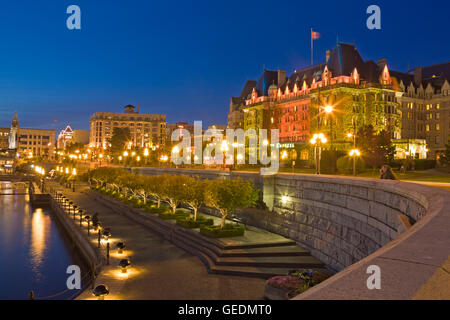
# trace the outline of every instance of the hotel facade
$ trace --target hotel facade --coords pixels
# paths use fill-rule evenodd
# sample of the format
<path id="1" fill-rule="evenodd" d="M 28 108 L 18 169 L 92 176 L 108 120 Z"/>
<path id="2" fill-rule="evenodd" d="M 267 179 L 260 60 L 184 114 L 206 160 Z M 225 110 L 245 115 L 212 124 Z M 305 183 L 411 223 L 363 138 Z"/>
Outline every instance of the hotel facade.
<path id="1" fill-rule="evenodd" d="M 372 125 L 375 131 L 387 130 L 397 148 L 397 157 L 402 158 L 411 155 L 417 158 L 439 158 L 439 153 L 443 151 L 449 135 L 450 101 L 449 87 L 450 71 L 450 62 L 428 67 L 418 68 L 408 72 L 399 72 L 390 70 L 385 59 L 364 61 L 357 50 L 353 45 L 338 43 L 333 50 L 327 50 L 324 63 L 296 71 L 287 77 L 284 70 L 264 70 L 258 81 L 247 81 L 240 96 L 231 98 L 228 119 L 228 128 L 258 129 L 279 129 L 280 148 L 287 148 L 291 159 L 307 160 L 310 156 L 311 148 L 309 141 L 313 134 L 320 131 L 325 134 L 329 142 L 328 146 L 336 150 L 347 150 L 353 147 L 353 138 L 348 138 L 363 126 Z"/>
<path id="2" fill-rule="evenodd" d="M 90 119 L 90 130 L 89 147 L 94 148 L 107 148 L 112 137 L 114 128 L 129 128 L 131 136 L 131 141 L 133 146 L 142 148 L 147 147 L 151 147 L 154 145 L 164 145 L 166 132 L 166 116 L 157 114 L 139 114 L 139 104 L 136 111 L 133 105 L 126 105 L 123 113 L 101 112 L 97 112 L 92 115 Z"/>

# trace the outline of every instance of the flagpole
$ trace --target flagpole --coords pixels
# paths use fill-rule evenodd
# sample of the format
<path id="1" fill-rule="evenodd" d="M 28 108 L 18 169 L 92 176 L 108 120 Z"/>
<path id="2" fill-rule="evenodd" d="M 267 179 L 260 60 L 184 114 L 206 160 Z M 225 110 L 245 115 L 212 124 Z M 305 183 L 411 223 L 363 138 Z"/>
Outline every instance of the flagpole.
<path id="1" fill-rule="evenodd" d="M 311 67 L 313 64 L 313 38 L 312 33 L 313 31 L 311 27 L 311 35 L 310 33 L 311 41 Z"/>

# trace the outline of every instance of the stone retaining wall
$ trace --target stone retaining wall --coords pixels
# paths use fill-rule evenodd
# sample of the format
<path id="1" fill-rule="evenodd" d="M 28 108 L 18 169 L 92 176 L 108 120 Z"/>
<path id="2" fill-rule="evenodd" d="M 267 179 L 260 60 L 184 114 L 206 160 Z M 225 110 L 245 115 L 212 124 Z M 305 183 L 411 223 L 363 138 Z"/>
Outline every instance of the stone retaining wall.
<path id="1" fill-rule="evenodd" d="M 59 224 L 63 227 L 65 233 L 71 240 L 74 246 L 80 254 L 85 262 L 89 267 L 89 272 L 95 273 L 93 274 L 97 276 L 100 272 L 105 259 L 98 250 L 98 249 L 94 247 L 80 230 L 78 226 L 63 210 L 52 197 L 50 201 L 50 206 L 52 210 L 53 215 L 57 220 Z"/>
<path id="2" fill-rule="evenodd" d="M 360 179 L 331 176 L 299 175 L 279 174 L 272 176 L 262 176 L 258 173 L 240 172 L 224 172 L 212 170 L 149 168 L 141 168 L 134 171 L 145 174 L 179 174 L 196 175 L 207 179 L 237 177 L 254 180 L 255 186 L 262 190 L 264 201 L 271 210 L 267 211 L 251 209 L 242 210 L 237 213 L 247 224 L 266 229 L 294 240 L 311 251 L 313 255 L 321 260 L 334 270 L 338 271 L 366 257 L 397 237 L 417 221 L 426 213 L 428 206 L 427 198 L 419 193 L 405 187 L 411 184 L 394 181 L 386 181 L 371 179 Z"/>
<path id="3" fill-rule="evenodd" d="M 272 177 L 273 211 L 269 212 L 263 212 L 255 210 L 243 210 L 240 215 L 251 225 L 259 226 L 297 241 L 314 255 L 335 270 L 340 270 L 362 259 L 397 237 L 424 215 L 428 206 L 427 199 L 418 193 L 395 187 L 399 182 L 317 176 L 277 175 Z"/>

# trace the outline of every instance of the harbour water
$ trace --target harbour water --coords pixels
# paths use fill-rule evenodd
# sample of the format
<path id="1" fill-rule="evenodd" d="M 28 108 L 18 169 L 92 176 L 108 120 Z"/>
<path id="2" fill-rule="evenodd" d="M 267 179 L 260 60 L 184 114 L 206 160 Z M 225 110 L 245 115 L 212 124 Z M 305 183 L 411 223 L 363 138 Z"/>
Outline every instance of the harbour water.
<path id="1" fill-rule="evenodd" d="M 29 197 L 24 190 L 5 182 L 0 182 L 0 299 L 28 299 L 28 294 L 32 289 L 36 299 L 44 298 L 49 299 L 71 299 L 78 295 L 80 290 L 67 290 L 66 280 L 70 276 L 66 272 L 68 265 L 78 265 L 84 271 L 81 259 L 74 249 L 53 217 L 49 208 L 34 208 L 29 201 Z"/>

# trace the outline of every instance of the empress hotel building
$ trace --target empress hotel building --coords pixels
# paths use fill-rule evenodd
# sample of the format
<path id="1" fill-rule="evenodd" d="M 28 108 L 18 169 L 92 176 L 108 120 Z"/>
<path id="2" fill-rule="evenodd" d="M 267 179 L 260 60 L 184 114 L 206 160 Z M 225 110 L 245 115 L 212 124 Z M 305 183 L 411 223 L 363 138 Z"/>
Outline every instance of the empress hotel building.
<path id="1" fill-rule="evenodd" d="M 376 131 L 388 130 L 397 149 L 396 157 L 401 158 L 409 155 L 419 158 L 439 158 L 439 153 L 444 150 L 450 133 L 450 62 L 415 68 L 406 72 L 391 70 L 385 58 L 376 62 L 369 60 L 363 60 L 355 46 L 339 42 L 333 50 L 327 50 L 325 61 L 310 67 L 294 71 L 290 76 L 283 70 L 264 70 L 259 80 L 248 80 L 240 95 L 231 98 L 228 119 L 228 128 L 279 129 L 281 143 L 297 150 L 304 159 L 308 157 L 308 143 L 313 133 L 320 131 L 325 133 L 335 148 L 345 150 L 352 148 L 352 141 L 348 137 L 356 128 L 371 124 Z M 327 115 L 324 111 L 324 106 L 332 106 L 332 112 Z"/>

